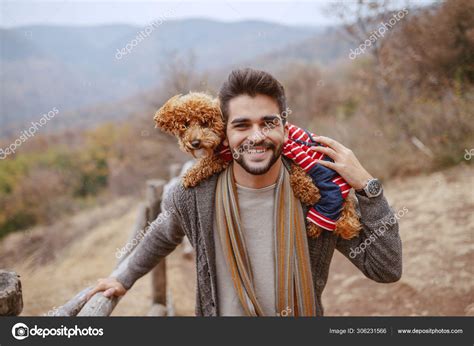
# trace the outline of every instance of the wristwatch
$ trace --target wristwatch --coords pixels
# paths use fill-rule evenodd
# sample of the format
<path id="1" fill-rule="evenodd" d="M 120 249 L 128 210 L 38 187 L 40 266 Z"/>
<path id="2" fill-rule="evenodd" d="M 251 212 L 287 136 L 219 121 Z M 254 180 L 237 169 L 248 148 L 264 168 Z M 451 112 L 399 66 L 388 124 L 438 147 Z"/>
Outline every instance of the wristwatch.
<path id="1" fill-rule="evenodd" d="M 367 197 L 372 198 L 379 196 L 382 192 L 382 186 L 379 180 L 375 178 L 368 180 L 364 188 L 360 190 L 356 190 L 355 192 L 359 194 Z"/>

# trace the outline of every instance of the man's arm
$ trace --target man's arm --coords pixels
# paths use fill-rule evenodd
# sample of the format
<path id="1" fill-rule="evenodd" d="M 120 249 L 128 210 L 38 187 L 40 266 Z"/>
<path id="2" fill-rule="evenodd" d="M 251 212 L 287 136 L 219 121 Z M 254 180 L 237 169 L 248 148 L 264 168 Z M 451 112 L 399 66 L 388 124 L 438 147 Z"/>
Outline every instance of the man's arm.
<path id="1" fill-rule="evenodd" d="M 387 283 L 398 281 L 402 274 L 402 248 L 398 230 L 398 223 L 396 218 L 382 193 L 379 197 L 370 198 L 356 194 L 358 200 L 357 211 L 360 212 L 362 227 L 359 237 L 357 237 L 347 240 L 339 238 L 335 247 L 356 266 L 369 278 L 375 281 Z"/>
<path id="2" fill-rule="evenodd" d="M 162 203 L 162 210 L 159 216 L 151 223 L 147 232 L 138 245 L 126 259 L 114 270 L 110 276 L 116 278 L 127 290 L 141 277 L 147 273 L 156 266 L 159 262 L 176 248 L 181 242 L 184 236 L 184 231 L 182 225 L 181 218 L 177 204 L 177 195 L 179 192 L 179 179 L 175 184 L 171 186 L 166 194 Z"/>
<path id="3" fill-rule="evenodd" d="M 370 198 L 357 194 L 358 204 L 357 208 L 361 216 L 362 229 L 359 236 L 350 240 L 338 239 L 336 247 L 369 278 L 379 282 L 393 282 L 400 279 L 402 272 L 402 255 L 401 242 L 398 232 L 398 222 L 382 193 L 377 197 Z M 361 190 L 372 177 L 362 165 L 351 150 L 335 140 L 324 136 L 316 136 L 315 140 L 326 145 L 328 147 L 317 146 L 310 149 L 325 154 L 332 158 L 334 162 L 330 162 L 323 160 L 317 160 L 320 164 L 334 170 L 348 183 L 356 190 Z"/>

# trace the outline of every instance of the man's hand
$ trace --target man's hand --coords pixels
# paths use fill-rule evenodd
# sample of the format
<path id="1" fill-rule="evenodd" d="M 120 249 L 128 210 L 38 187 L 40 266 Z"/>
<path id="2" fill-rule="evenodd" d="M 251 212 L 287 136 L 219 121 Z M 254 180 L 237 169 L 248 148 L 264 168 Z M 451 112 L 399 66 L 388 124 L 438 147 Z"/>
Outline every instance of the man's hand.
<path id="1" fill-rule="evenodd" d="M 104 291 L 103 295 L 106 297 L 117 296 L 117 297 L 125 295 L 127 291 L 120 282 L 119 282 L 113 277 L 109 277 L 107 278 L 102 278 L 98 280 L 98 284 L 88 293 L 86 297 L 87 301 L 94 295 L 98 292 Z"/>
<path id="2" fill-rule="evenodd" d="M 367 180 L 373 178 L 362 166 L 352 151 L 333 139 L 322 136 L 317 136 L 313 139 L 323 144 L 328 146 L 327 147 L 317 146 L 311 147 L 312 150 L 323 153 L 330 157 L 335 162 L 330 162 L 322 160 L 318 160 L 318 163 L 324 166 L 334 170 L 350 185 L 356 190 L 359 190 L 365 187 Z"/>

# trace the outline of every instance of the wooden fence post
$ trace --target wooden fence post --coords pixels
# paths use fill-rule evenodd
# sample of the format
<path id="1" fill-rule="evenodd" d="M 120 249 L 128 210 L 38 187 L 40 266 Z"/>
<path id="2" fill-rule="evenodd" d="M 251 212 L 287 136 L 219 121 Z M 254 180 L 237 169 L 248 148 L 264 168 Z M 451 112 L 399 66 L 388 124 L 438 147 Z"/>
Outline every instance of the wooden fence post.
<path id="1" fill-rule="evenodd" d="M 0 270 L 0 316 L 18 316 L 21 312 L 23 308 L 22 289 L 21 282 L 17 273 L 5 270 Z"/>
<path id="2" fill-rule="evenodd" d="M 163 258 L 157 266 L 153 269 L 151 274 L 152 280 L 152 309 L 150 310 L 149 315 L 166 315 L 167 297 L 166 290 L 167 292 L 166 271 L 166 258 Z M 147 190 L 146 192 L 148 208 L 147 222 L 152 223 L 161 212 L 161 205 L 164 188 L 166 182 L 163 180 L 149 180 L 147 183 Z M 160 306 L 162 307 L 157 307 L 156 305 Z"/>

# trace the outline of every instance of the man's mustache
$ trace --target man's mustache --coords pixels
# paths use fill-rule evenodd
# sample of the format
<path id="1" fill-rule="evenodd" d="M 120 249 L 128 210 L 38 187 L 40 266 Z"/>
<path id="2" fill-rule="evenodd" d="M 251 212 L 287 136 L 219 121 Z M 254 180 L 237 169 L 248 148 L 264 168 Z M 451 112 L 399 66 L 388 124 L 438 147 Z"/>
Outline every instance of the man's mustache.
<path id="1" fill-rule="evenodd" d="M 257 147 L 263 147 L 267 149 L 274 149 L 275 147 L 275 145 L 273 143 L 269 142 L 261 142 L 263 143 L 258 143 L 254 144 L 251 146 L 245 143 L 239 146 L 236 150 L 238 150 L 241 152 L 242 152 L 253 149 Z"/>

